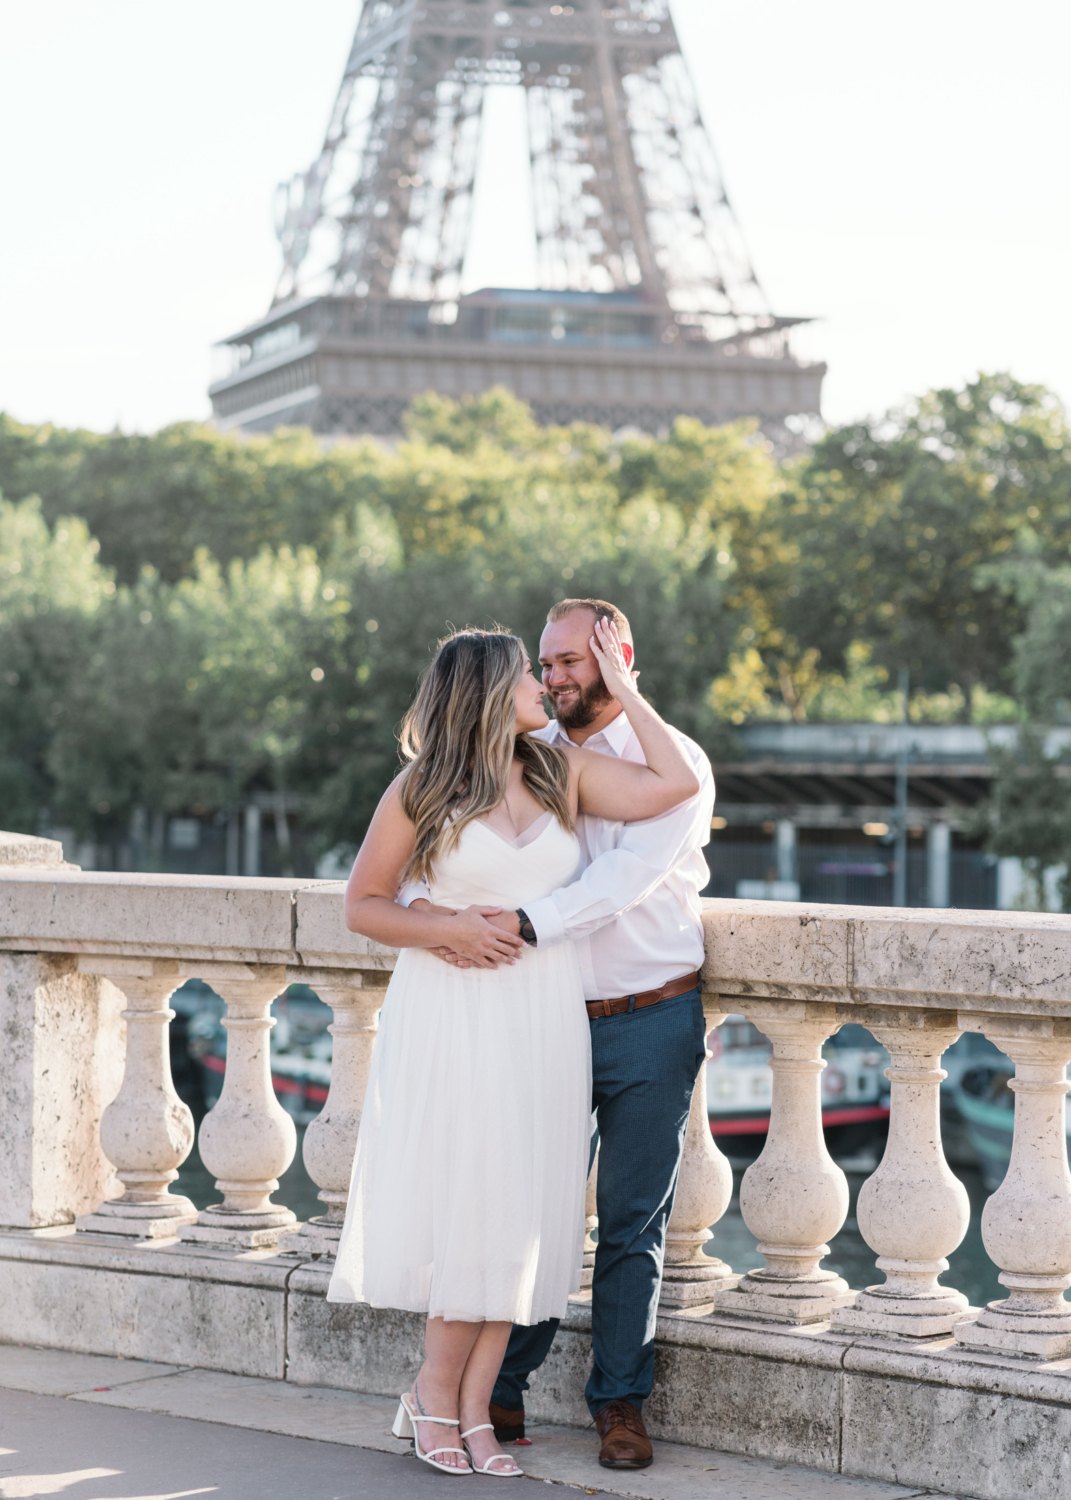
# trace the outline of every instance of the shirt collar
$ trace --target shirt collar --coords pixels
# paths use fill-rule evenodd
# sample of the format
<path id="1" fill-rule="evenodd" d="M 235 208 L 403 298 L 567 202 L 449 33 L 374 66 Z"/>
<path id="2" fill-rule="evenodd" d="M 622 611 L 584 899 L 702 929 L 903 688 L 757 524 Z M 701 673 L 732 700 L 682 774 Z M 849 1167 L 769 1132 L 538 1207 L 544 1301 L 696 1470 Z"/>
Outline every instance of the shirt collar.
<path id="1" fill-rule="evenodd" d="M 614 753 L 620 757 L 632 733 L 632 729 L 626 714 L 623 711 L 593 738 L 602 737 Z M 553 720 L 551 726 L 554 740 L 568 740 L 568 735 L 557 720 Z"/>

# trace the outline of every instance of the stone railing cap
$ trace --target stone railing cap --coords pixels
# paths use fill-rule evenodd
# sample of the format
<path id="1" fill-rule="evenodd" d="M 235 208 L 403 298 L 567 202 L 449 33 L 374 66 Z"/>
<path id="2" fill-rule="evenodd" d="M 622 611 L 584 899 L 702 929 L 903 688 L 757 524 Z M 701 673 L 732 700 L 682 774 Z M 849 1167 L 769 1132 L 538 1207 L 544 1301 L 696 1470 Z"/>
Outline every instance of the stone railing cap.
<path id="1" fill-rule="evenodd" d="M 873 1007 L 981 1011 L 1071 1019 L 1071 915 L 1060 914 L 835 906 L 822 904 L 709 900 L 702 902 L 706 944 L 704 986 L 734 1010 L 759 1000 L 831 1003 L 850 1010 Z M 55 841 L 0 834 L 0 949 L 179 961 L 184 974 L 207 962 L 284 966 L 289 970 L 390 970 L 396 954 L 345 928 L 342 881 L 80 871 L 64 864 Z"/>
<path id="2" fill-rule="evenodd" d="M 384 969 L 393 966 L 394 953 L 346 929 L 343 905 L 344 883 L 317 880 L 128 872 L 81 872 L 71 867 L 22 865 L 0 866 L 0 949 L 179 959 L 180 963 L 206 961 L 342 968 Z"/>
<path id="3" fill-rule="evenodd" d="M 818 1000 L 847 1004 L 898 1004 L 931 1009 L 964 1008 L 1071 1017 L 1071 914 L 985 910 L 861 907 L 721 899 L 703 901 L 706 944 L 705 984 L 725 997 Z"/>
<path id="4" fill-rule="evenodd" d="M 76 871 L 79 867 L 65 862 L 62 845 L 59 841 L 25 834 L 0 831 L 0 868 L 27 866 L 61 868 Z"/>

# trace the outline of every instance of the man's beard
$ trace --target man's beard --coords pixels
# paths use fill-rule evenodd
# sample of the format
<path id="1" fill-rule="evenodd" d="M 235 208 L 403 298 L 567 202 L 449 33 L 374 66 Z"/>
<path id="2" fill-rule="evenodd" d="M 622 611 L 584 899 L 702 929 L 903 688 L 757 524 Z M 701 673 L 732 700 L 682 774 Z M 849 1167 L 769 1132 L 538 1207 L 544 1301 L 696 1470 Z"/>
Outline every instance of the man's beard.
<path id="1" fill-rule="evenodd" d="M 577 686 L 577 695 L 571 706 L 567 709 L 560 708 L 556 699 L 552 697 L 556 719 L 566 729 L 580 729 L 588 727 L 613 700 L 601 677 L 584 687 Z"/>

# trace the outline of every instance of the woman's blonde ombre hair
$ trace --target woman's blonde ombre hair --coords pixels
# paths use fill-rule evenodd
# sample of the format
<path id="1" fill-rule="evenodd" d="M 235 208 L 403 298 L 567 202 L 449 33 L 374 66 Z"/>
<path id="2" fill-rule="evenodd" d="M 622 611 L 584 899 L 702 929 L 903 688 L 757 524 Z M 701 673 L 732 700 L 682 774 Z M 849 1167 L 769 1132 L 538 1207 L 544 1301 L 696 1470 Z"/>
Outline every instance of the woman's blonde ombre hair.
<path id="1" fill-rule="evenodd" d="M 467 823 L 490 812 L 505 798 L 513 756 L 522 762 L 524 782 L 538 802 L 568 830 L 572 828 L 568 794 L 569 772 L 565 754 L 558 748 L 515 731 L 515 689 L 526 667 L 521 640 L 506 632 L 465 629 L 443 639 L 400 729 L 400 748 L 409 764 L 402 773 L 401 806 L 416 828 L 416 843 L 402 881 L 429 877 L 436 856 L 453 848 Z"/>

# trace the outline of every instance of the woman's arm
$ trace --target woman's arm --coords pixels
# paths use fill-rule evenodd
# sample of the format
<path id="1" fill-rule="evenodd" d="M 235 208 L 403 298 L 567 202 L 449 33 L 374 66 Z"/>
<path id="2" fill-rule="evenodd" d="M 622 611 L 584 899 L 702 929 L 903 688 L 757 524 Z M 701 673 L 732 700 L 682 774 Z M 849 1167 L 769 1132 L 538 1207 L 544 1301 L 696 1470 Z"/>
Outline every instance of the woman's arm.
<path id="1" fill-rule="evenodd" d="M 512 963 L 524 947 L 523 941 L 491 925 L 485 918 L 502 908 L 472 906 L 457 914 L 445 915 L 433 908 L 407 909 L 397 905 L 394 899 L 402 872 L 412 854 L 415 842 L 415 828 L 402 809 L 398 781 L 382 797 L 348 880 L 344 901 L 347 928 L 388 946 L 429 948 L 447 945 L 480 967 L 493 968 L 502 962 Z"/>
<path id="2" fill-rule="evenodd" d="M 644 754 L 646 766 L 570 746 L 566 752 L 575 769 L 579 811 L 613 821 L 639 821 L 659 815 L 696 795 L 701 783 L 692 764 L 677 737 L 638 692 L 623 653 L 613 620 L 598 620 L 591 643 L 607 689 L 620 702 Z"/>

